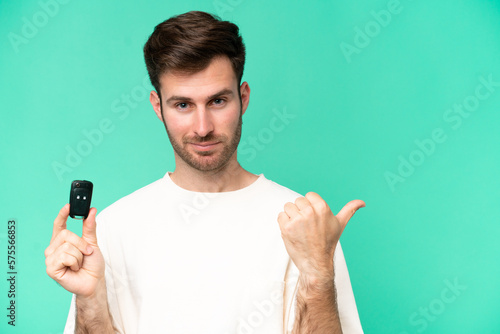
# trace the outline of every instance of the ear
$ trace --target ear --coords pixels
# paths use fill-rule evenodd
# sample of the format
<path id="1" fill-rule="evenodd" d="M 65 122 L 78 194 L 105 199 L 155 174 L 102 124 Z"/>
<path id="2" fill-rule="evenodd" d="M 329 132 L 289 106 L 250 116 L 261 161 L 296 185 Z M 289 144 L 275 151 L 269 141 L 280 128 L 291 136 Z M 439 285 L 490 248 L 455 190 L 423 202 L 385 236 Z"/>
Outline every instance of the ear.
<path id="1" fill-rule="evenodd" d="M 151 91 L 149 99 L 152 106 L 158 118 L 163 122 L 163 119 L 161 111 L 161 104 L 160 99 L 156 91 Z"/>
<path id="2" fill-rule="evenodd" d="M 250 88 L 247 82 L 246 81 L 242 83 L 240 87 L 240 92 L 242 104 L 242 114 L 244 114 L 249 104 L 250 92 Z"/>

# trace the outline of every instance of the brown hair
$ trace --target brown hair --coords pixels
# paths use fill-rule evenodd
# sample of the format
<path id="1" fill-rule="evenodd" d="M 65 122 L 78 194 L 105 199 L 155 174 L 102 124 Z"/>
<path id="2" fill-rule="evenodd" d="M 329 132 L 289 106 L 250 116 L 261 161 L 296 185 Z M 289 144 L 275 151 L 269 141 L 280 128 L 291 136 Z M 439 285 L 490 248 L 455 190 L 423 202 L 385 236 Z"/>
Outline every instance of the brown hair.
<path id="1" fill-rule="evenodd" d="M 206 68 L 212 59 L 218 56 L 227 56 L 232 64 L 237 80 L 241 84 L 245 60 L 245 47 L 237 25 L 227 21 L 223 21 L 217 16 L 202 11 L 192 11 L 172 17 L 157 25 L 144 46 L 144 57 L 149 76 L 152 84 L 161 98 L 159 76 L 170 70 L 187 73 L 195 73 Z"/>

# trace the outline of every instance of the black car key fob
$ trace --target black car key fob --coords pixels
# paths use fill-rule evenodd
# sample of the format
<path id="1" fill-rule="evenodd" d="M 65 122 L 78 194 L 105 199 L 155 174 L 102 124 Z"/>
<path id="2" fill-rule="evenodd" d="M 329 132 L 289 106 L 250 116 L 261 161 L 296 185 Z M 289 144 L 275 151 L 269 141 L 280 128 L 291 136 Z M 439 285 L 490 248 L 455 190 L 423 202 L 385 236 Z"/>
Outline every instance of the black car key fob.
<path id="1" fill-rule="evenodd" d="M 84 180 L 76 180 L 71 183 L 70 198 L 70 217 L 77 219 L 86 219 L 89 213 L 91 201 L 93 186 L 92 182 Z"/>

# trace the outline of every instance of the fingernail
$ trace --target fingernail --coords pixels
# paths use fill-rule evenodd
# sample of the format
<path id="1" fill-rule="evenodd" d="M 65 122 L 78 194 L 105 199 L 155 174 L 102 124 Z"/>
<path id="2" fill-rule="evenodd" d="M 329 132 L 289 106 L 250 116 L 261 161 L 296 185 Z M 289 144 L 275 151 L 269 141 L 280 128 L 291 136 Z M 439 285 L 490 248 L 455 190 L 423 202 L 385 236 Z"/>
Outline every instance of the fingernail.
<path id="1" fill-rule="evenodd" d="M 88 246 L 87 246 L 86 250 L 88 254 L 89 255 L 93 253 L 93 249 L 90 245 Z"/>

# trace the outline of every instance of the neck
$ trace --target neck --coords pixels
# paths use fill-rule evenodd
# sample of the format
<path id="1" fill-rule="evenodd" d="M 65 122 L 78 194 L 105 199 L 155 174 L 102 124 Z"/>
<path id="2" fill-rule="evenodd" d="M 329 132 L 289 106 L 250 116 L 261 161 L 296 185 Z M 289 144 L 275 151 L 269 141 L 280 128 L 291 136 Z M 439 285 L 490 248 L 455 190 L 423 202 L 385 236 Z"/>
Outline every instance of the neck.
<path id="1" fill-rule="evenodd" d="M 176 166 L 175 171 L 169 174 L 172 181 L 180 187 L 190 191 L 201 192 L 222 192 L 239 190 L 252 184 L 258 177 L 242 168 L 236 159 L 236 153 L 233 158 L 229 160 L 227 164 L 216 170 L 210 171 L 202 171 L 195 169 L 188 165 L 181 162 L 181 159 L 176 159 Z"/>

